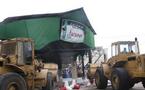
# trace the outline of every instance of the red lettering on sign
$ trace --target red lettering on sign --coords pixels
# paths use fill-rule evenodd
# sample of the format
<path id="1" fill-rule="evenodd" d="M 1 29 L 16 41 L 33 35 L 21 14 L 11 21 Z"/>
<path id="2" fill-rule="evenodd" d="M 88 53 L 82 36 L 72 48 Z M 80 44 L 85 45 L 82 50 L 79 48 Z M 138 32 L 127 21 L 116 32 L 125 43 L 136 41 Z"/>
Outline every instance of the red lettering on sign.
<path id="1" fill-rule="evenodd" d="M 71 29 L 69 34 L 71 34 L 69 35 L 73 37 L 77 37 L 81 38 L 83 35 L 79 33 L 73 32 L 72 31 Z"/>

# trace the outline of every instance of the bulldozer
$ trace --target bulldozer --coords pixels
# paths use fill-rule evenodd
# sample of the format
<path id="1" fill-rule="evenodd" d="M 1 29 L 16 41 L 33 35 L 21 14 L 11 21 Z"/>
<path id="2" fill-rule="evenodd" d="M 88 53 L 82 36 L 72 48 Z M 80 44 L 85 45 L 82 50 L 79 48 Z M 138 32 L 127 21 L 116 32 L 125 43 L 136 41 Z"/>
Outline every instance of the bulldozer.
<path id="1" fill-rule="evenodd" d="M 137 40 L 137 38 L 135 38 L 135 41 L 120 41 L 112 43 L 111 48 L 111 58 L 108 59 L 101 63 L 100 67 L 97 67 L 95 75 L 95 82 L 98 89 L 103 89 L 107 88 L 108 81 L 109 79 L 112 85 L 113 90 L 128 90 L 133 87 L 136 83 L 142 82 L 143 87 L 145 87 L 145 54 L 140 54 L 139 48 L 139 44 Z"/>
<path id="2" fill-rule="evenodd" d="M 28 38 L 16 38 L 14 39 L 4 40 L 0 41 L 0 90 L 33 90 L 37 89 L 42 90 L 53 90 L 54 86 L 54 82 L 55 83 L 57 79 L 57 75 L 58 65 L 53 63 L 43 63 L 42 60 L 38 59 L 36 59 L 34 51 L 34 44 L 32 39 Z"/>
<path id="3" fill-rule="evenodd" d="M 107 58 L 107 57 L 106 53 L 107 49 L 105 49 L 102 47 L 95 47 L 97 48 L 93 51 L 92 56 L 93 57 L 92 60 L 93 62 L 92 63 L 88 63 L 87 77 L 89 80 L 92 85 L 94 82 L 96 71 L 98 67 L 100 67 L 102 61 L 106 60 Z"/>

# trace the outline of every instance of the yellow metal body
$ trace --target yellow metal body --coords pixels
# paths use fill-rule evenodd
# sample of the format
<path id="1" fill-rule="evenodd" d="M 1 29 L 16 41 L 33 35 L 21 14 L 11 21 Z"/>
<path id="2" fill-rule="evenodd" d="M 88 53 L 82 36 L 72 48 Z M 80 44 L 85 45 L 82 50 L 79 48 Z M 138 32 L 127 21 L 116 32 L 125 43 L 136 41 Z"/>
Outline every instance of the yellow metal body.
<path id="1" fill-rule="evenodd" d="M 113 69 L 118 67 L 125 68 L 126 69 L 128 73 L 131 78 L 141 78 L 145 77 L 145 55 L 141 55 L 129 54 L 121 54 L 117 56 L 115 56 L 113 57 L 108 60 L 108 62 L 102 64 L 103 69 L 104 73 L 104 74 L 108 79 L 112 76 L 111 75 Z M 133 60 L 128 61 L 128 57 L 133 57 Z M 124 62 L 124 65 L 121 65 L 119 66 L 120 62 L 121 63 Z M 118 62 L 118 66 L 117 65 Z"/>
<path id="2" fill-rule="evenodd" d="M 112 54 L 112 57 L 107 60 L 103 60 L 105 61 L 103 62 L 99 65 L 94 64 L 90 64 L 88 72 L 88 77 L 89 79 L 96 78 L 98 77 L 95 74 L 97 69 L 100 70 L 100 67 L 103 72 L 104 76 L 109 80 L 111 80 L 112 75 L 113 71 L 117 68 L 122 68 L 126 70 L 127 71 L 129 80 L 133 81 L 135 83 L 142 82 L 142 79 L 145 79 L 145 54 L 140 54 L 139 51 L 138 41 L 137 40 L 133 41 L 121 41 L 112 43 L 112 47 L 111 48 L 115 45 L 115 46 L 114 50 L 111 50 L 115 52 L 113 56 Z M 123 52 L 122 51 L 125 46 L 126 48 L 127 46 L 128 50 L 129 51 Z M 122 49 L 121 45 L 124 46 Z M 96 80 L 98 80 L 97 78 Z"/>
<path id="3" fill-rule="evenodd" d="M 41 61 L 34 59 L 34 50 L 33 41 L 31 39 L 25 38 L 16 38 L 16 39 L 1 41 L 0 44 L 0 62 L 0 75 L 3 75 L 7 73 L 12 72 L 17 73 L 23 77 L 27 84 L 27 86 L 28 90 L 32 90 L 36 87 L 37 87 L 41 88 L 45 86 L 47 82 L 47 76 L 48 72 L 51 72 L 53 75 L 53 79 L 56 80 L 57 72 L 58 68 L 57 64 L 49 63 L 42 63 Z M 31 44 L 31 58 L 26 61 L 25 59 L 23 60 L 22 58 L 25 56 L 22 56 L 24 52 L 23 51 L 21 48 L 24 42 L 25 44 L 26 42 Z M 30 48 L 29 44 L 28 47 L 29 48 Z"/>
<path id="4" fill-rule="evenodd" d="M 142 78 L 145 78 L 145 54 L 139 54 L 139 52 L 136 53 L 136 52 L 131 51 L 131 50 L 125 53 L 121 53 L 123 52 L 119 51 L 120 47 L 118 47 L 118 51 L 115 52 L 119 53 L 113 56 L 109 59 L 103 63 L 102 62 L 101 66 L 103 69 L 104 74 L 109 80 L 111 77 L 112 71 L 116 68 L 124 68 L 127 72 L 129 76 L 131 79 L 135 79 L 135 83 L 140 82 Z M 128 42 L 130 41 L 127 42 L 124 41 L 120 42 L 113 43 L 114 45 L 118 45 L 118 46 L 123 43 L 124 44 L 130 44 L 131 42 L 131 45 L 135 45 L 136 42 L 137 42 L 137 46 L 136 44 L 137 49 L 139 49 L 138 44 L 138 42 L 136 41 L 134 41 L 130 42 L 132 41 Z"/>
<path id="5" fill-rule="evenodd" d="M 97 64 L 89 64 L 87 76 L 89 79 L 93 79 L 95 76 L 96 70 L 98 66 Z"/>

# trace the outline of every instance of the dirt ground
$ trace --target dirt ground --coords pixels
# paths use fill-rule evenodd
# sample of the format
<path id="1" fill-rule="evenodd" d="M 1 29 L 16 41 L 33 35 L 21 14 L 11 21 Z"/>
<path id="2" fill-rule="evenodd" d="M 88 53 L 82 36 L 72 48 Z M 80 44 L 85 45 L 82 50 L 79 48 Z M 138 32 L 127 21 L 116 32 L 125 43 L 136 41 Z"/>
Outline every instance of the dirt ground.
<path id="1" fill-rule="evenodd" d="M 129 90 L 145 90 L 142 85 L 143 84 L 139 83 L 137 84 L 131 89 Z M 88 87 L 83 87 L 79 90 L 99 90 L 101 89 L 96 89 L 96 86 L 94 85 L 92 85 Z M 108 86 L 107 89 L 104 90 L 112 90 L 112 87 L 110 86 Z"/>

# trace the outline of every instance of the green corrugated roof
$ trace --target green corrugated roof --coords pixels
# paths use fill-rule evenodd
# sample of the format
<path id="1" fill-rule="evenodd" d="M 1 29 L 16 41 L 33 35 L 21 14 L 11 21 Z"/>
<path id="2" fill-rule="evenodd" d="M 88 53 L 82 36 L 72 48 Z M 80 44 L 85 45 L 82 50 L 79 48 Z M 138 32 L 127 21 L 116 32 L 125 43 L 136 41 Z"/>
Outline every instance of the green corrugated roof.
<path id="1" fill-rule="evenodd" d="M 14 21 L 28 19 L 41 18 L 52 17 L 50 16 L 54 17 L 56 16 L 59 17 L 57 16 L 64 18 L 66 18 L 78 21 L 89 27 L 94 34 L 96 34 L 95 30 L 94 30 L 89 21 L 87 16 L 86 15 L 86 14 L 83 8 L 78 8 L 80 9 L 77 9 L 65 12 L 61 13 L 46 14 L 42 14 L 32 15 L 21 16 L 13 17 L 6 18 L 3 22 L 5 23 L 9 23 Z"/>
<path id="2" fill-rule="evenodd" d="M 2 23 L 0 23 L 0 38 L 3 39 L 5 38 L 5 25 Z"/>
<path id="3" fill-rule="evenodd" d="M 19 37 L 27 37 L 32 38 L 35 42 L 35 49 L 39 50 L 46 46 L 46 45 L 51 43 L 52 42 L 61 40 L 59 38 L 59 37 L 61 25 L 61 19 L 68 19 L 76 21 L 82 23 L 86 27 L 85 30 L 85 37 L 84 44 L 85 44 L 89 47 L 93 48 L 94 46 L 94 34 L 96 34 L 89 21 L 82 7 L 78 9 L 73 10 L 66 12 L 61 13 L 45 14 L 29 15 L 23 16 L 11 17 L 7 18 L 2 22 L 0 24 L 0 39 L 14 38 Z"/>

